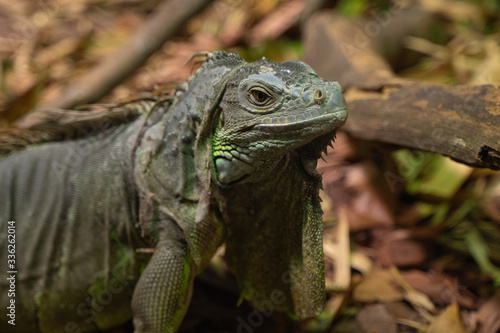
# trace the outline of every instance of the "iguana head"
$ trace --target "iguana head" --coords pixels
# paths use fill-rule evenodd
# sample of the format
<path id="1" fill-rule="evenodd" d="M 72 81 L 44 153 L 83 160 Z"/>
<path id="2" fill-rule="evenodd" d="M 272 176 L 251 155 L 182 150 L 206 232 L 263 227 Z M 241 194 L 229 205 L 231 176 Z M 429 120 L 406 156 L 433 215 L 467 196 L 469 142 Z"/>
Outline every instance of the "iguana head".
<path id="1" fill-rule="evenodd" d="M 307 173 L 315 174 L 316 162 L 327 145 L 334 137 L 335 133 L 344 123 L 347 117 L 346 104 L 340 85 L 336 82 L 329 82 L 322 79 L 305 63 L 298 61 L 291 61 L 280 63 L 264 59 L 253 63 L 240 63 L 229 75 L 224 92 L 219 104 L 219 114 L 218 123 L 212 137 L 212 159 L 211 163 L 216 182 L 222 185 L 228 185 L 245 181 L 255 181 L 273 173 L 269 171 L 281 161 L 289 151 L 298 150 Z"/>
<path id="2" fill-rule="evenodd" d="M 278 63 L 265 59 L 249 64 L 238 56 L 222 52 L 215 52 L 208 55 L 203 64 L 192 79 L 184 100 L 190 111 L 200 122 L 196 124 L 197 134 L 194 155 L 198 183 L 197 188 L 201 198 L 216 198 L 227 233 L 225 259 L 235 276 L 241 291 L 241 298 L 249 301 L 258 309 L 262 309 L 262 304 L 268 304 L 276 291 L 283 293 L 284 302 L 272 303 L 273 309 L 306 318 L 319 314 L 323 309 L 326 297 L 324 275 L 324 259 L 322 249 L 322 234 L 323 226 L 319 192 L 322 177 L 316 173 L 316 161 L 347 118 L 346 103 L 338 83 L 324 81 L 306 64 L 296 61 Z M 205 206 L 198 204 L 197 216 L 201 216 Z"/>

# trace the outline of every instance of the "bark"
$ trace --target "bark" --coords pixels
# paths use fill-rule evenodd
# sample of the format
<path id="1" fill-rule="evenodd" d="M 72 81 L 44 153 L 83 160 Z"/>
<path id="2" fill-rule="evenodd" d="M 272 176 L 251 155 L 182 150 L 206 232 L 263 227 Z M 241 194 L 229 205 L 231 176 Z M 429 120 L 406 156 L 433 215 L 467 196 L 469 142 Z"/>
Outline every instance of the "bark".
<path id="1" fill-rule="evenodd" d="M 344 88 L 348 106 L 349 118 L 343 130 L 356 138 L 392 144 L 403 147 L 439 153 L 469 165 L 494 169 L 500 169 L 500 86 L 490 85 L 464 85 L 450 86 L 415 80 L 398 78 L 392 71 L 389 65 L 372 49 L 370 39 L 362 30 L 351 21 L 328 12 L 315 15 L 309 22 L 305 30 L 306 61 L 325 79 L 339 81 Z"/>

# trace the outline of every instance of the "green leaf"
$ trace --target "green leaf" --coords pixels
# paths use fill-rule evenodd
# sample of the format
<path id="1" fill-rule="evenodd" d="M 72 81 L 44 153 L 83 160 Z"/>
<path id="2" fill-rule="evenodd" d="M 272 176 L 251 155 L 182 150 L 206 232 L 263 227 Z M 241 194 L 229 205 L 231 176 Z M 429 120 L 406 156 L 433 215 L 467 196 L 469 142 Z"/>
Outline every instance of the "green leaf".
<path id="1" fill-rule="evenodd" d="M 491 275 L 494 280 L 496 286 L 500 286 L 500 269 L 491 263 L 489 256 L 489 249 L 486 242 L 476 228 L 471 228 L 465 236 L 465 240 L 471 254 L 483 273 L 484 272 Z"/>

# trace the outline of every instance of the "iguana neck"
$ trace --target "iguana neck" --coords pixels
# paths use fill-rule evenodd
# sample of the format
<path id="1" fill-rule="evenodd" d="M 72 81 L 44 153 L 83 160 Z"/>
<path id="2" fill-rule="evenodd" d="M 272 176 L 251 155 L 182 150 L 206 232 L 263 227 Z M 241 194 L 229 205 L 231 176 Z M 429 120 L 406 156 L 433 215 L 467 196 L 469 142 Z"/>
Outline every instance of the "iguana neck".
<path id="1" fill-rule="evenodd" d="M 220 189 L 223 212 L 228 230 L 227 249 L 226 253 L 228 264 L 235 274 L 242 292 L 242 297 L 257 305 L 270 298 L 274 290 L 279 290 L 287 299 L 283 304 L 275 304 L 277 310 L 296 314 L 303 319 L 320 313 L 325 302 L 324 285 L 324 267 L 322 247 L 322 234 L 323 226 L 318 192 L 321 184 L 321 176 L 310 176 L 304 169 L 297 152 L 291 152 L 277 166 L 280 170 L 273 173 L 273 179 L 251 184 L 247 183 Z"/>

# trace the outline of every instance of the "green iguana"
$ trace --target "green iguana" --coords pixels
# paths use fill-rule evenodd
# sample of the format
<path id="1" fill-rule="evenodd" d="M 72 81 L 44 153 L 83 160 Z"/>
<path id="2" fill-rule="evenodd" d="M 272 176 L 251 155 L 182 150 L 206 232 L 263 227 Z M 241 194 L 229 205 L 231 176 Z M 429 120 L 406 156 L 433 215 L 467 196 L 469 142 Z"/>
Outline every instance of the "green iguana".
<path id="1" fill-rule="evenodd" d="M 249 64 L 235 54 L 211 52 L 183 91 L 171 99 L 151 98 L 119 107 L 137 110 L 140 103 L 148 112 L 101 131 L 57 142 L 39 143 L 11 153 L 0 160 L 0 270 L 3 277 L 0 281 L 1 332 L 88 332 L 113 327 L 132 319 L 136 332 L 176 332 L 190 303 L 194 277 L 206 267 L 217 248 L 226 242 L 226 261 L 236 277 L 241 293 L 256 309 L 282 311 L 304 319 L 319 314 L 325 303 L 324 268 L 322 245 L 322 216 L 319 193 L 322 178 L 316 171 L 316 162 L 347 118 L 346 103 L 338 83 L 324 81 L 307 65 L 298 61 L 278 63 L 265 59 Z M 151 256 L 140 249 L 154 249 Z"/>

